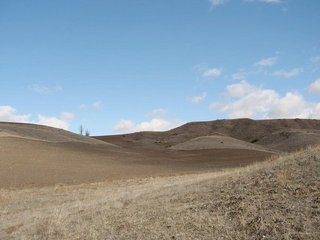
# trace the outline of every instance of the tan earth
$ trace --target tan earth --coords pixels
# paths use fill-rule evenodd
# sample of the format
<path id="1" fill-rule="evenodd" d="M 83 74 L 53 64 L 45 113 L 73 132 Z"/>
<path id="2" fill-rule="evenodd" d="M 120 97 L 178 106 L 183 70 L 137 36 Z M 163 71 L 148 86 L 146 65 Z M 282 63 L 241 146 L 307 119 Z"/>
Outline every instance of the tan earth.
<path id="1" fill-rule="evenodd" d="M 223 120 L 189 123 L 175 129 L 164 132 L 144 132 L 129 134 L 109 136 L 87 137 L 59 129 L 31 124 L 5 123 L 0 123 L 0 188 L 17 188 L 46 186 L 58 184 L 78 184 L 109 180 L 139 178 L 159 176 L 168 176 L 192 173 L 215 171 L 226 168 L 233 168 L 264 160 L 273 154 L 283 151 L 292 151 L 320 143 L 320 121 L 296 119 L 286 120 L 268 120 L 256 121 L 248 119 L 238 119 L 236 120 Z"/>
<path id="2" fill-rule="evenodd" d="M 296 150 L 320 143 L 320 121 L 296 119 L 288 120 L 268 120 L 256 121 L 247 119 L 189 123 L 167 132 L 146 132 L 109 136 L 86 137 L 59 129 L 30 124 L 0 123 L 0 240 L 24 239 L 157 239 L 318 239 L 320 232 L 320 147 L 310 147 L 300 152 Z"/>
<path id="3" fill-rule="evenodd" d="M 204 239 L 238 239 L 242 240 L 253 239 L 320 239 L 320 147 L 307 149 L 303 151 L 279 157 L 245 167 L 215 172 L 201 173 L 167 177 L 158 177 L 66 186 L 62 184 L 39 188 L 13 189 L 0 189 L 0 240 L 25 239 L 50 239 L 63 240 L 90 239 L 95 240 L 106 239 L 181 239 L 185 240 Z"/>
<path id="4" fill-rule="evenodd" d="M 270 151 L 265 148 L 261 146 L 233 138 L 225 136 L 217 135 L 213 136 L 206 136 L 194 138 L 188 141 L 170 147 L 170 149 L 177 150 L 195 150 L 216 149 L 247 149 L 259 151 Z"/>

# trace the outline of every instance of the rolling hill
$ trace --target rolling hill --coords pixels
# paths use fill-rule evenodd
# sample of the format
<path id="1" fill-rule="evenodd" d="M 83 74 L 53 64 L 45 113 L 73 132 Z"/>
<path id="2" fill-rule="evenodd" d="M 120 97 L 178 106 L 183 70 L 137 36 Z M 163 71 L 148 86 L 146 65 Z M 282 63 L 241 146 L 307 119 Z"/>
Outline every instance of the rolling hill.
<path id="1" fill-rule="evenodd" d="M 288 152 L 303 148 L 307 146 L 320 144 L 320 120 L 310 119 L 285 119 L 263 120 L 241 119 L 232 119 L 230 120 L 219 120 L 203 122 L 193 122 L 185 124 L 177 128 L 163 132 L 142 132 L 111 136 L 100 136 L 95 138 L 108 142 L 117 144 L 126 147 L 138 148 L 144 146 L 159 148 L 166 148 L 186 142 L 197 137 L 221 135 L 237 139 L 276 151 L 281 151 Z"/>
<path id="2" fill-rule="evenodd" d="M 169 131 L 161 132 L 143 132 L 109 136 L 87 137 L 59 129 L 31 124 L 0 123 L 0 239 L 183 239 L 316 239 L 319 235 L 320 198 L 319 191 L 319 147 L 310 147 L 300 152 L 296 151 L 307 146 L 320 144 L 320 121 L 299 119 L 265 120 L 236 119 L 189 123 Z"/>
<path id="3" fill-rule="evenodd" d="M 262 161 L 272 153 L 248 149 L 231 149 L 227 152 L 223 149 L 210 149 L 199 151 L 182 152 L 160 147 L 156 144 L 148 144 L 148 138 L 145 143 L 138 142 L 138 148 L 127 147 L 122 144 L 118 145 L 114 142 L 110 143 L 94 138 L 83 136 L 59 129 L 31 124 L 7 123 L 0 123 L 0 188 L 25 187 L 38 187 L 59 184 L 76 184 L 109 180 L 138 178 L 156 176 L 165 176 L 215 170 L 223 168 L 236 167 L 254 162 Z"/>
<path id="4" fill-rule="evenodd" d="M 17 187 L 46 186 L 60 183 L 67 184 L 75 184 L 108 180 L 137 178 L 155 176 L 166 176 L 207 171 L 215 171 L 220 169 L 237 167 L 263 160 L 275 153 L 294 151 L 310 145 L 316 145 L 320 143 L 320 121 L 299 119 L 266 120 L 234 119 L 189 123 L 169 131 L 161 132 L 143 132 L 128 134 L 108 136 L 86 137 L 59 129 L 31 124 L 7 123 L 0 123 L 0 187 Z"/>

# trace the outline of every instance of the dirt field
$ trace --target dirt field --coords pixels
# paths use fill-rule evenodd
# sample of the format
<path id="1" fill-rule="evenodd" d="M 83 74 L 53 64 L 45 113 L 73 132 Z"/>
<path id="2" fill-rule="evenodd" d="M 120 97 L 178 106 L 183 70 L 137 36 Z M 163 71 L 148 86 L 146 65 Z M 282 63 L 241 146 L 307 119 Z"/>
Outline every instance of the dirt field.
<path id="1" fill-rule="evenodd" d="M 35 188 L 16 190 L 0 190 L 0 239 L 4 240 L 13 239 L 244 239 L 317 239 L 320 235 L 320 147 L 272 159 L 268 161 L 242 168 L 217 172 L 213 172 L 170 177 L 160 177 L 67 186 L 57 185 L 53 187 Z"/>
<path id="2" fill-rule="evenodd" d="M 236 120 L 223 120 L 189 123 L 175 129 L 164 132 L 147 132 L 110 136 L 86 137 L 59 129 L 29 124 L 7 123 L 0 123 L 0 188 L 10 188 L 39 187 L 60 184 L 72 184 L 91 183 L 95 182 L 161 176 L 172 176 L 182 174 L 216 171 L 226 168 L 233 168 L 261 161 L 276 153 L 296 150 L 311 145 L 320 144 L 320 120 L 312 120 L 293 119 L 285 120 L 270 120 L 256 121 L 248 119 L 238 119 Z"/>
<path id="3" fill-rule="evenodd" d="M 300 152 L 287 154 L 309 145 L 316 145 L 320 143 L 320 120 L 280 120 L 256 121 L 247 119 L 191 123 L 166 132 L 144 132 L 113 136 L 85 137 L 59 129 L 29 124 L 0 123 L 0 240 L 19 239 L 317 239 L 320 234 L 320 187 L 318 183 L 320 179 L 320 148 L 316 147 Z"/>
<path id="4" fill-rule="evenodd" d="M 6 188 L 10 187 L 19 188 L 35 186 L 39 187 L 43 186 L 54 185 L 59 183 L 68 184 L 73 184 L 86 183 L 109 180 L 139 178 L 158 176 L 166 176 L 204 171 L 211 171 L 223 168 L 240 166 L 263 160 L 270 155 L 270 153 L 247 150 L 229 149 L 227 156 L 225 150 L 222 149 L 203 151 L 178 152 L 149 150 L 149 152 L 145 151 L 132 151 L 121 148 L 112 147 L 101 145 L 91 145 L 77 142 L 57 143 L 38 141 L 26 139 L 7 137 L 0 137 L 0 188 Z"/>

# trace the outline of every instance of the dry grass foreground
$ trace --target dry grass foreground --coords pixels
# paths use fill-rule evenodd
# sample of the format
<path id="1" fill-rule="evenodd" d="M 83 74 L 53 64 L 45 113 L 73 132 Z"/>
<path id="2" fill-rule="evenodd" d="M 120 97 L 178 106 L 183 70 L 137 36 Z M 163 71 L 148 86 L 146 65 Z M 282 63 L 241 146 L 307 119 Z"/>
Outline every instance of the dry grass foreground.
<path id="1" fill-rule="evenodd" d="M 206 173 L 171 177 L 101 183 L 72 186 L 62 186 L 16 190 L 0 190 L 0 239 L 158 239 L 319 239 L 320 233 L 320 146 L 305 150 L 244 168 L 216 173 Z"/>

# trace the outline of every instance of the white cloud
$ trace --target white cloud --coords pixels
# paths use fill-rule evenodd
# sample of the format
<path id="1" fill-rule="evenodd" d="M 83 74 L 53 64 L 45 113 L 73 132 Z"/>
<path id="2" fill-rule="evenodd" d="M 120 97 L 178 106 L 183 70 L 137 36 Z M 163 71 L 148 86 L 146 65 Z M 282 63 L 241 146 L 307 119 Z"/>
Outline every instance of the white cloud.
<path id="1" fill-rule="evenodd" d="M 169 130 L 183 124 L 183 123 L 175 121 L 171 121 L 165 118 L 165 116 L 166 110 L 165 110 L 161 108 L 157 108 L 159 109 L 155 109 L 145 115 L 150 119 L 139 123 L 136 123 L 131 120 L 123 119 L 117 122 L 117 123 L 114 127 L 114 131 L 117 133 L 128 133 L 144 131 L 164 131 Z"/>
<path id="2" fill-rule="evenodd" d="M 92 108 L 98 110 L 102 108 L 102 101 L 97 101 L 92 104 Z"/>
<path id="3" fill-rule="evenodd" d="M 0 121 L 7 122 L 11 122 L 30 123 L 39 124 L 63 129 L 68 130 L 70 121 L 74 118 L 74 114 L 72 113 L 66 112 L 62 112 L 60 117 L 59 118 L 50 116 L 46 116 L 39 113 L 37 119 L 32 120 L 31 118 L 31 114 L 23 115 L 17 114 L 17 113 L 16 109 L 11 106 L 0 106 Z"/>
<path id="4" fill-rule="evenodd" d="M 311 84 L 310 84 L 308 89 L 310 93 L 317 95 L 320 95 L 320 78 L 318 79 Z"/>
<path id="5" fill-rule="evenodd" d="M 316 67 L 320 67 L 320 56 L 315 56 L 311 58 L 310 59 L 311 63 L 315 65 Z"/>
<path id="6" fill-rule="evenodd" d="M 251 85 L 244 80 L 239 83 L 240 84 L 235 84 L 229 85 L 225 88 L 227 88 L 227 94 L 232 97 L 241 97 L 251 92 L 255 89 L 255 87 Z"/>
<path id="7" fill-rule="evenodd" d="M 304 69 L 302 68 L 295 68 L 293 69 L 288 71 L 284 70 L 275 71 L 273 74 L 274 76 L 278 77 L 291 78 L 296 76 L 302 73 L 303 73 Z"/>
<path id="8" fill-rule="evenodd" d="M 282 3 L 282 0 L 258 0 L 259 2 L 270 3 Z"/>
<path id="9" fill-rule="evenodd" d="M 222 5 L 228 1 L 226 0 L 209 0 L 209 1 L 211 5 L 211 6 L 216 7 L 220 6 L 221 5 Z"/>
<path id="10" fill-rule="evenodd" d="M 243 80 L 247 78 L 247 74 L 243 71 L 238 72 L 231 75 L 233 76 L 231 76 L 233 80 Z"/>
<path id="11" fill-rule="evenodd" d="M 233 74 L 232 74 L 231 78 L 234 80 L 245 80 L 249 77 L 247 76 L 258 74 L 258 71 L 250 71 L 242 69 L 237 72 Z"/>
<path id="12" fill-rule="evenodd" d="M 134 123 L 133 121 L 129 120 L 120 120 L 114 127 L 114 131 L 117 133 L 128 133 L 144 131 L 164 131 L 169 130 L 178 126 L 182 124 L 183 123 L 173 122 L 163 118 L 152 118 L 151 120 L 142 122 L 140 123 Z"/>
<path id="13" fill-rule="evenodd" d="M 248 76 L 249 77 L 260 75 L 266 75 L 268 74 L 264 69 L 260 67 L 261 68 L 256 68 L 252 70 L 241 69 L 237 72 L 231 75 L 231 78 L 234 80 L 240 81 L 243 80 L 247 80 Z"/>
<path id="14" fill-rule="evenodd" d="M 204 71 L 202 75 L 203 77 L 214 78 L 219 77 L 221 74 L 221 70 L 217 68 L 210 68 L 212 69 L 208 69 Z"/>
<path id="15" fill-rule="evenodd" d="M 260 67 L 269 67 L 275 65 L 277 61 L 277 58 L 275 57 L 269 57 L 271 58 L 266 58 L 262 59 L 253 65 Z"/>
<path id="16" fill-rule="evenodd" d="M 88 109 L 98 110 L 102 108 L 103 104 L 103 102 L 99 100 L 97 101 L 96 101 L 90 104 L 82 104 L 78 107 L 83 110 Z"/>
<path id="17" fill-rule="evenodd" d="M 17 114 L 17 113 L 16 109 L 10 106 L 0 106 L 0 121 L 7 122 L 20 122 L 27 123 L 29 122 L 30 114 L 28 115 L 21 115 Z"/>
<path id="18" fill-rule="evenodd" d="M 231 101 L 226 103 L 216 102 L 211 104 L 209 108 L 211 110 L 215 109 L 227 113 L 230 118 L 239 118 L 243 117 L 256 118 L 320 118 L 320 103 L 307 102 L 301 94 L 294 92 L 289 92 L 282 96 L 273 89 L 266 89 L 249 84 L 244 80 L 239 83 L 227 86 L 227 94 L 231 99 Z"/>
<path id="19" fill-rule="evenodd" d="M 146 117 L 151 118 L 163 118 L 167 111 L 166 110 L 162 108 L 157 108 L 159 109 L 155 109 L 150 112 L 146 114 Z"/>
<path id="20" fill-rule="evenodd" d="M 204 91 L 203 93 L 197 96 L 195 96 L 191 97 L 190 101 L 195 104 L 198 104 L 204 101 L 207 95 L 206 91 L 205 93 Z"/>
<path id="21" fill-rule="evenodd" d="M 136 127 L 136 126 L 133 121 L 129 120 L 123 120 L 123 119 L 119 121 L 118 122 L 114 127 L 114 131 L 117 133 L 130 133 L 135 131 Z"/>
<path id="22" fill-rule="evenodd" d="M 61 119 L 65 121 L 71 121 L 75 117 L 73 113 L 69 112 L 62 112 L 61 115 Z"/>
<path id="23" fill-rule="evenodd" d="M 82 104 L 78 107 L 81 109 L 86 109 L 87 107 L 87 105 L 86 104 Z"/>
<path id="24" fill-rule="evenodd" d="M 40 114 L 38 115 L 38 119 L 35 123 L 37 124 L 44 125 L 67 130 L 69 129 L 69 122 L 74 118 L 74 114 L 67 112 L 63 112 L 59 118 L 46 116 Z"/>
<path id="25" fill-rule="evenodd" d="M 35 84 L 31 86 L 31 90 L 39 94 L 46 95 L 51 95 L 56 93 L 61 92 L 63 91 L 63 87 L 59 85 L 52 86 L 48 86 L 39 84 Z"/>
<path id="26" fill-rule="evenodd" d="M 262 3 L 275 4 L 283 3 L 283 0 L 244 0 L 247 2 L 258 2 Z"/>

